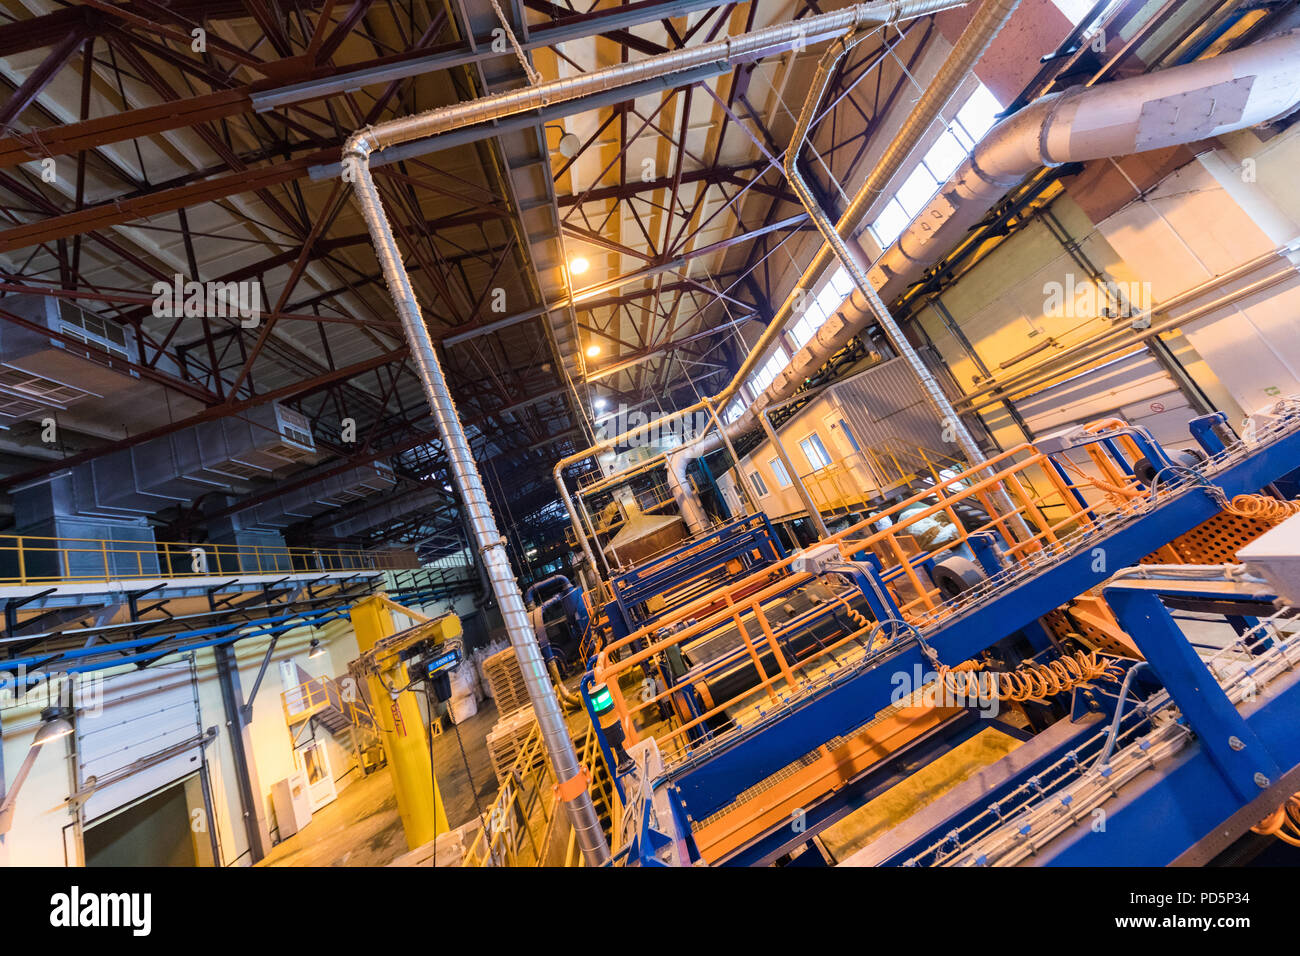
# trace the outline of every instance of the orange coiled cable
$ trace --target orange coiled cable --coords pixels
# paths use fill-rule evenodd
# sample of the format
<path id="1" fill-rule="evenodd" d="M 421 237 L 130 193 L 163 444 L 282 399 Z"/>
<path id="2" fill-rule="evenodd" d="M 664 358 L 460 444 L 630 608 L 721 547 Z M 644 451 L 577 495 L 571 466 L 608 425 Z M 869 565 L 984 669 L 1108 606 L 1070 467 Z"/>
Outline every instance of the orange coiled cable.
<path id="1" fill-rule="evenodd" d="M 1114 662 L 1100 657 L 1098 653 L 1080 651 L 1043 664 L 1026 664 L 1013 671 L 985 672 L 993 679 L 997 697 L 1001 700 L 1014 702 L 1043 701 L 1051 696 L 1098 679 L 1118 680 L 1124 673 Z M 966 662 L 952 668 L 942 667 L 938 676 L 947 692 L 968 698 L 984 696 L 987 686 L 981 687 L 980 675 L 983 665 L 977 662 Z"/>
<path id="2" fill-rule="evenodd" d="M 1257 825 L 1251 828 L 1253 832 L 1265 835 L 1272 835 L 1293 846 L 1300 847 L 1300 793 L 1292 796 L 1267 817 Z"/>
<path id="3" fill-rule="evenodd" d="M 1263 494 L 1242 494 L 1234 497 L 1224 510 L 1239 517 L 1256 518 L 1266 520 L 1281 521 L 1300 513 L 1300 501 L 1280 500 Z"/>

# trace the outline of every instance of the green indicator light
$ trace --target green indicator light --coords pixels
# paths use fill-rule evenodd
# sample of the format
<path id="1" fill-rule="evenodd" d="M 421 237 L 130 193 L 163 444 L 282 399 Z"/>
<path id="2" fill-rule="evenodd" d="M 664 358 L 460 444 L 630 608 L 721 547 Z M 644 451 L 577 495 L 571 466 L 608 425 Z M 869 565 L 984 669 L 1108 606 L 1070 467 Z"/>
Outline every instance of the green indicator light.
<path id="1" fill-rule="evenodd" d="M 593 692 L 591 699 L 593 710 L 598 714 L 608 711 L 613 705 L 612 697 L 607 687 L 601 686 Z"/>

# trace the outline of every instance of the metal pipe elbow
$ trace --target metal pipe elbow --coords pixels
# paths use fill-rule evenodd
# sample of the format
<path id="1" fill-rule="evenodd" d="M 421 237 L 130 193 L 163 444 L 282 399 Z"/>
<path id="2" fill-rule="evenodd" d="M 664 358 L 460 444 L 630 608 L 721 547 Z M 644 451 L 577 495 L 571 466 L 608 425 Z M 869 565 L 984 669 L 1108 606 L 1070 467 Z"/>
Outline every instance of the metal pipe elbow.
<path id="1" fill-rule="evenodd" d="M 377 147 L 372 127 L 368 126 L 355 132 L 345 141 L 342 151 L 343 158 L 354 157 L 364 163 L 368 163 L 370 155 Z"/>

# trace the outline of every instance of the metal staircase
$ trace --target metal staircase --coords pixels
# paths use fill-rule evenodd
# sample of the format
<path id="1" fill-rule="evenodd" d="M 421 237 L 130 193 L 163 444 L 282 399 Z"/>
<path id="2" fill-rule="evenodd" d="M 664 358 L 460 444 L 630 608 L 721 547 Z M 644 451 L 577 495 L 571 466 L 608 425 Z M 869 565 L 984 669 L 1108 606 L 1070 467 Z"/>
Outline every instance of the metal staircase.
<path id="1" fill-rule="evenodd" d="M 312 678 L 298 667 L 299 684 L 281 694 L 287 723 L 295 746 L 305 729 L 316 723 L 337 739 L 347 740 L 364 774 L 383 764 L 382 750 L 377 724 L 363 689 L 329 678 Z"/>

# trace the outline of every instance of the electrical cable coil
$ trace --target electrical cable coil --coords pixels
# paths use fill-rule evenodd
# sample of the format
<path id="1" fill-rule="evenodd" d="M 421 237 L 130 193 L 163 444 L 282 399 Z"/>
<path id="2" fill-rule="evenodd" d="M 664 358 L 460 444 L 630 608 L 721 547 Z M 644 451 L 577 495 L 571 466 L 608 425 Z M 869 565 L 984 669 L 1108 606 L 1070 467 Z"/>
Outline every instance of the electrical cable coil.
<path id="1" fill-rule="evenodd" d="M 983 663 L 969 661 L 952 668 L 942 667 L 939 671 L 939 679 L 944 689 L 954 696 L 961 695 L 967 699 L 994 696 L 1003 701 L 1016 702 L 1041 702 L 1054 695 L 1099 679 L 1119 680 L 1123 675 L 1122 669 L 1112 661 L 1101 657 L 1097 652 L 1080 651 L 1070 655 L 1065 655 L 1048 663 L 1024 665 L 1013 671 L 983 671 Z M 981 679 L 981 675 L 992 678 L 992 685 Z"/>
<path id="2" fill-rule="evenodd" d="M 1292 846 L 1300 847 L 1300 794 L 1294 794 L 1271 814 L 1257 825 L 1251 828 L 1254 833 L 1274 836 Z"/>
<path id="3" fill-rule="evenodd" d="M 1267 520 L 1281 521 L 1300 513 L 1300 501 L 1281 500 L 1260 494 L 1240 494 L 1231 499 L 1224 510 L 1239 517 L 1256 518 Z"/>

